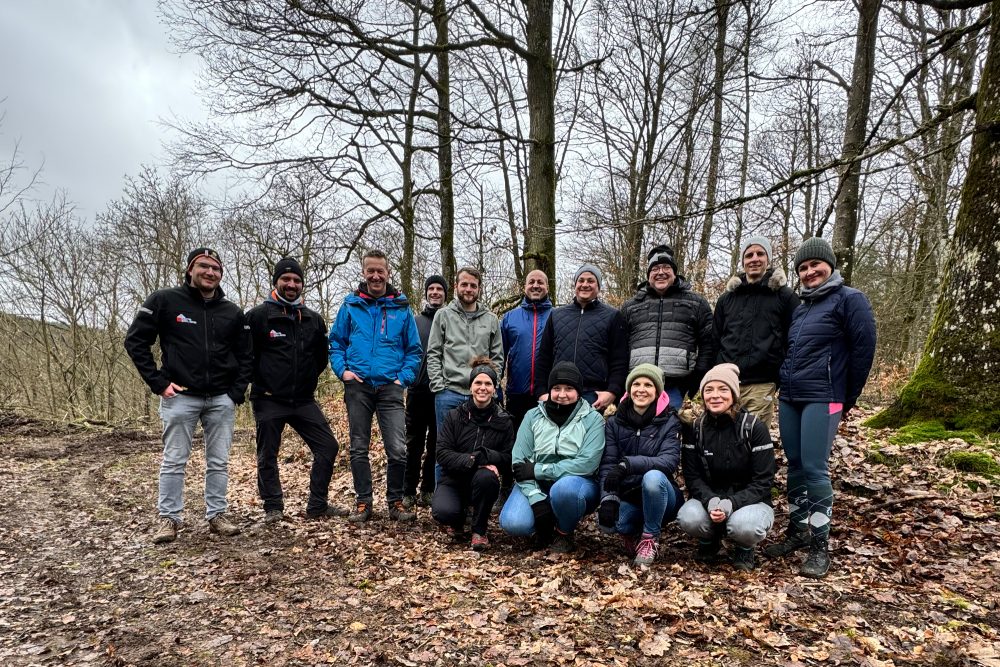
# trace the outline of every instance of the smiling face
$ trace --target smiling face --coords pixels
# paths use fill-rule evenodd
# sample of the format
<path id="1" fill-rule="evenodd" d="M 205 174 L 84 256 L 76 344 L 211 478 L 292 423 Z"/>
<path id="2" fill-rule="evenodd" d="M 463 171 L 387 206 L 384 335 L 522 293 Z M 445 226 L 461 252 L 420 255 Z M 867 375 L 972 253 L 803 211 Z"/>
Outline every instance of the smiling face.
<path id="1" fill-rule="evenodd" d="M 749 282 L 757 282 L 762 278 L 768 267 L 768 257 L 766 252 L 762 246 L 754 244 L 747 247 L 742 258 L 743 267 Z"/>
<path id="2" fill-rule="evenodd" d="M 670 264 L 664 263 L 653 266 L 649 273 L 649 282 L 656 291 L 661 294 L 665 293 L 674 283 L 676 279 L 676 274 L 673 268 Z"/>
<path id="3" fill-rule="evenodd" d="M 389 276 L 388 263 L 384 258 L 376 257 L 366 257 L 363 262 L 362 271 L 362 278 L 366 284 L 366 292 L 370 295 L 376 297 L 382 296 L 386 293 Z"/>
<path id="4" fill-rule="evenodd" d="M 432 307 L 441 307 L 445 301 L 446 295 L 444 287 L 438 283 L 433 283 L 427 288 L 426 295 L 426 300 Z"/>
<path id="5" fill-rule="evenodd" d="M 707 410 L 713 414 L 720 414 L 725 412 L 733 406 L 734 401 L 732 391 L 726 383 L 719 381 L 709 381 L 702 390 L 702 397 Z"/>
<path id="6" fill-rule="evenodd" d="M 190 271 L 190 282 L 191 286 L 200 291 L 203 296 L 209 297 L 213 295 L 221 280 L 222 270 L 222 266 L 216 261 L 208 257 L 199 257 L 193 264 Z"/>
<path id="7" fill-rule="evenodd" d="M 797 267 L 797 271 L 800 281 L 804 287 L 811 289 L 820 286 L 831 276 L 833 269 L 829 263 L 819 259 L 810 259 L 803 262 Z"/>
<path id="8" fill-rule="evenodd" d="M 599 298 L 600 290 L 598 281 L 595 275 L 589 272 L 584 272 L 578 277 L 574 286 L 576 300 L 580 305 L 584 305 Z"/>
<path id="9" fill-rule="evenodd" d="M 277 293 L 287 301 L 294 302 L 301 296 L 303 289 L 303 282 L 301 277 L 294 273 L 285 273 L 279 277 L 275 286 Z"/>
<path id="10" fill-rule="evenodd" d="M 491 378 L 486 373 L 479 373 L 473 380 L 471 386 L 471 392 L 475 405 L 480 408 L 486 407 L 490 402 L 495 392 L 495 387 Z"/>
<path id="11" fill-rule="evenodd" d="M 542 301 L 548 294 L 548 278 L 546 274 L 539 270 L 533 270 L 525 277 L 524 293 L 527 298 L 532 301 Z"/>
<path id="12" fill-rule="evenodd" d="M 478 300 L 480 292 L 480 284 L 478 279 L 474 276 L 466 272 L 462 272 L 458 274 L 456 281 L 456 294 L 460 302 L 465 309 L 470 310 L 475 305 Z"/>
<path id="13" fill-rule="evenodd" d="M 637 412 L 642 413 L 656 400 L 656 388 L 653 382 L 648 378 L 640 376 L 633 381 L 629 388 L 629 396 L 633 405 Z"/>
<path id="14" fill-rule="evenodd" d="M 550 399 L 557 404 L 567 405 L 575 403 L 579 398 L 579 394 L 578 390 L 570 385 L 562 384 L 555 384 L 550 390 Z"/>

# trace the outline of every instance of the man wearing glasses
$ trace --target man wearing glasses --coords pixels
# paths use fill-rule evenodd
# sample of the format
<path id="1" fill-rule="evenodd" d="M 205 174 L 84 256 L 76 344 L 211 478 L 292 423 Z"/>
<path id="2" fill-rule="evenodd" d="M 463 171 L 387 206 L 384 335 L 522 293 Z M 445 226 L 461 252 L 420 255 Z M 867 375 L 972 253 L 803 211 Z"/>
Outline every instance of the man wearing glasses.
<path id="1" fill-rule="evenodd" d="M 240 307 L 226 299 L 220 286 L 223 268 L 218 252 L 202 246 L 189 253 L 183 286 L 154 291 L 141 306 L 126 335 L 125 346 L 138 371 L 153 393 L 160 396 L 160 414 L 163 425 L 163 456 L 159 476 L 158 522 L 152 541 L 157 544 L 174 542 L 181 521 L 185 468 L 191 452 L 195 428 L 200 419 L 203 427 L 206 453 L 205 490 L 206 515 L 210 532 L 229 537 L 241 531 L 224 516 L 227 509 L 228 464 L 233 432 L 235 406 L 243 402 L 251 371 L 251 355 L 244 317 Z M 151 348 L 159 338 L 162 361 L 159 368 Z"/>

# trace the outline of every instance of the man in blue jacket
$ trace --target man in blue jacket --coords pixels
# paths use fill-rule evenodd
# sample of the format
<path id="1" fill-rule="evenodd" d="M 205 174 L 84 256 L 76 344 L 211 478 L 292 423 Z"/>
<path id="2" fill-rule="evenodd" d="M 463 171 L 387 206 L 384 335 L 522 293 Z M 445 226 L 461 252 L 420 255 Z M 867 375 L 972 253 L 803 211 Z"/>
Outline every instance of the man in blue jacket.
<path id="1" fill-rule="evenodd" d="M 537 374 L 539 349 L 544 328 L 553 307 L 548 295 L 548 277 L 543 271 L 533 270 L 525 277 L 524 296 L 519 307 L 506 313 L 501 322 L 501 332 L 505 358 L 507 362 L 506 409 L 514 420 L 515 433 L 527 411 L 538 405 L 536 389 L 542 391 L 548 378 Z"/>
<path id="2" fill-rule="evenodd" d="M 421 363 L 422 351 L 418 331 L 406 297 L 389 284 L 389 264 L 383 251 L 371 249 L 362 257 L 362 281 L 358 289 L 345 298 L 330 332 L 330 360 L 333 371 L 343 381 L 350 433 L 350 461 L 357 502 L 356 511 L 347 519 L 358 524 L 370 520 L 372 513 L 372 477 L 369 453 L 373 415 L 377 413 L 387 457 L 386 494 L 390 520 L 413 521 L 417 516 L 402 505 L 406 464 L 404 389 L 415 381 Z"/>

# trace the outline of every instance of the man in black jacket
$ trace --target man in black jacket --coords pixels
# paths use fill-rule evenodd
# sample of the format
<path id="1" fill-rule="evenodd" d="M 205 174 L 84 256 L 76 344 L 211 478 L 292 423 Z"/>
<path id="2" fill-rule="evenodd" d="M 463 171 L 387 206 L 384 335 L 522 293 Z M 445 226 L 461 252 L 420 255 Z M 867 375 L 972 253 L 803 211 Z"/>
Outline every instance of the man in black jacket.
<path id="1" fill-rule="evenodd" d="M 770 241 L 762 236 L 750 236 L 742 242 L 740 251 L 743 273 L 731 278 L 716 304 L 713 320 L 713 333 L 717 351 L 716 363 L 734 363 L 740 368 L 740 391 L 742 406 L 770 427 L 772 422 L 777 391 L 779 370 L 784 358 L 792 313 L 799 304 L 799 297 L 787 286 L 784 272 L 779 268 L 769 266 L 772 250 Z"/>
<path id="2" fill-rule="evenodd" d="M 411 510 L 415 505 L 430 506 L 435 486 L 436 437 L 437 433 L 434 393 L 430 390 L 427 369 L 427 349 L 431 326 L 435 314 L 444 304 L 447 298 L 447 284 L 444 276 L 432 275 L 425 280 L 425 296 L 423 309 L 415 318 L 423 353 L 417 379 L 407 390 L 405 412 L 407 460 L 404 487 L 403 506 Z M 422 492 L 417 496 L 418 483 Z"/>
<path id="3" fill-rule="evenodd" d="M 685 394 L 696 395 L 701 377 L 713 366 L 715 355 L 712 334 L 712 310 L 705 298 L 693 292 L 690 285 L 679 272 L 672 248 L 660 244 L 648 252 L 647 281 L 639 286 L 636 295 L 621 307 L 628 331 L 630 355 L 629 368 L 633 369 L 641 363 L 650 363 L 659 367 L 664 373 L 664 389 L 670 398 L 670 405 L 679 411 Z"/>
<path id="4" fill-rule="evenodd" d="M 327 365 L 328 343 L 326 325 L 320 314 L 306 307 L 302 295 L 304 287 L 303 270 L 294 258 L 284 258 L 275 265 L 272 281 L 273 290 L 264 302 L 247 313 L 253 353 L 253 382 L 250 394 L 256 425 L 258 492 L 263 502 L 266 524 L 283 520 L 283 495 L 279 475 L 278 456 L 282 433 L 286 424 L 294 429 L 313 453 L 306 517 L 347 516 L 349 510 L 328 504 L 328 491 L 339 446 L 326 419 L 314 396 L 318 379 Z"/>
<path id="5" fill-rule="evenodd" d="M 251 370 L 250 350 L 242 311 L 225 297 L 220 285 L 224 267 L 217 252 L 202 246 L 189 253 L 183 286 L 155 291 L 141 306 L 126 335 L 125 347 L 138 371 L 153 393 L 161 397 L 159 410 L 163 425 L 163 459 L 159 473 L 158 527 L 153 538 L 154 544 L 175 541 L 182 514 L 185 467 L 190 456 L 194 431 L 200 419 L 203 426 L 206 451 L 205 493 L 206 513 L 211 532 L 226 536 L 236 535 L 240 530 L 223 515 L 227 509 L 228 463 L 233 431 L 235 406 L 243 401 Z M 158 367 L 151 348 L 158 338 L 162 354 L 162 365 Z"/>

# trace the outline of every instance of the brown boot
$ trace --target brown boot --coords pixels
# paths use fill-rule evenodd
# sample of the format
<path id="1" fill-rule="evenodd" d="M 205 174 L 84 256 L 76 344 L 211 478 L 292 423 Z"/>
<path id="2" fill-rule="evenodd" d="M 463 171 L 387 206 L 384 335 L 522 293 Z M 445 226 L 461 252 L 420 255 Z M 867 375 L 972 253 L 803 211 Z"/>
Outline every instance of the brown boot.
<path id="1" fill-rule="evenodd" d="M 210 532 L 216 534 L 226 537 L 231 537 L 237 535 L 241 532 L 239 528 L 228 520 L 224 514 L 218 514 L 209 520 L 209 524 Z"/>
<path id="2" fill-rule="evenodd" d="M 178 523 L 173 519 L 169 517 L 159 517 L 157 524 L 158 528 L 154 534 L 152 540 L 153 544 L 163 544 L 172 542 L 176 540 L 178 531 Z"/>

